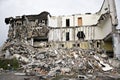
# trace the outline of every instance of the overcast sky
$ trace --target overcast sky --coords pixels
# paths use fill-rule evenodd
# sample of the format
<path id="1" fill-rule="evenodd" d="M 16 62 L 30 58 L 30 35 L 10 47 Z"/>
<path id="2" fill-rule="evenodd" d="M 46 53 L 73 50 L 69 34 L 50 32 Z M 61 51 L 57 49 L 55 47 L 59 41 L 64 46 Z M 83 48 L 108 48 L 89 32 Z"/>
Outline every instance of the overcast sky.
<path id="1" fill-rule="evenodd" d="M 9 26 L 4 23 L 4 19 L 7 17 L 10 17 L 21 16 L 25 14 L 27 15 L 30 14 L 38 14 L 42 12 L 42 11 L 46 11 L 50 12 L 51 15 L 56 15 L 54 16 L 63 15 L 68 15 L 80 13 L 85 13 L 89 12 L 93 13 L 97 12 L 101 8 L 103 1 L 104 0 L 0 0 L 0 47 L 3 44 L 7 37 L 8 31 Z M 116 0 L 117 10 L 118 14 L 120 14 L 120 0 Z M 120 15 L 118 15 L 119 20 L 120 19 Z"/>

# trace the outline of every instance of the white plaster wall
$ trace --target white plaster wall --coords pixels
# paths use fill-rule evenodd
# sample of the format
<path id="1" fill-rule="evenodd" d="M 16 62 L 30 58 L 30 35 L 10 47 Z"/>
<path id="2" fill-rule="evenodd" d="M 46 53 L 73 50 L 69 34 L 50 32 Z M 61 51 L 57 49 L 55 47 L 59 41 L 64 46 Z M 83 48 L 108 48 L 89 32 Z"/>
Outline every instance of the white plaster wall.
<path id="1" fill-rule="evenodd" d="M 62 29 L 61 35 L 62 33 L 61 40 L 62 41 L 66 41 L 66 30 L 64 29 Z"/>
<path id="2" fill-rule="evenodd" d="M 62 27 L 66 27 L 66 19 L 69 19 L 70 21 L 70 26 L 73 26 L 73 16 L 72 15 L 70 16 L 62 16 Z"/>
<path id="3" fill-rule="evenodd" d="M 104 0 L 104 3 L 101 8 L 99 12 L 97 13 L 100 15 L 110 12 L 111 17 L 112 21 L 113 26 L 114 25 L 117 25 L 118 23 L 117 14 L 116 9 L 115 0 Z"/>
<path id="4" fill-rule="evenodd" d="M 70 19 L 70 26 L 78 26 L 78 18 L 81 17 L 82 17 L 82 22 L 83 26 L 88 25 L 93 25 L 97 24 L 98 20 L 100 16 L 101 15 L 93 14 L 87 15 L 83 14 L 83 15 L 80 14 L 78 15 L 64 16 L 62 18 L 62 27 L 66 27 L 66 19 Z"/>
<path id="5" fill-rule="evenodd" d="M 112 25 L 110 17 L 109 17 L 103 21 L 96 27 L 95 26 L 94 39 L 103 39 L 112 32 Z M 93 29 L 93 31 L 94 31 L 94 30 Z"/>
<path id="6" fill-rule="evenodd" d="M 75 26 L 78 26 L 78 18 L 81 17 L 82 17 L 82 22 L 83 26 L 88 25 L 93 25 L 97 24 L 98 20 L 100 16 L 96 14 L 92 14 L 88 15 L 83 14 L 81 15 L 75 15 Z"/>
<path id="7" fill-rule="evenodd" d="M 57 18 L 57 27 L 61 27 L 62 25 L 62 18 L 63 17 L 59 16 Z"/>
<path id="8" fill-rule="evenodd" d="M 77 14 L 75 15 L 61 16 L 56 17 L 54 16 L 48 18 L 49 20 L 49 26 L 54 27 L 66 27 L 66 19 L 69 19 L 70 21 L 70 26 L 74 27 L 72 26 L 78 26 L 78 18 L 81 17 L 82 17 L 82 24 L 83 26 L 90 25 L 94 25 L 98 23 L 98 18 L 99 20 L 100 15 L 96 14 L 88 14 L 90 15 L 86 14 L 88 15 L 84 14 L 80 15 L 82 14 Z"/>
<path id="9" fill-rule="evenodd" d="M 88 26 L 86 27 L 75 28 L 75 35 L 74 33 L 74 29 L 73 28 L 61 29 L 54 29 L 50 30 L 49 35 L 49 41 L 66 41 L 66 32 L 69 32 L 70 36 L 69 34 L 70 40 L 70 41 L 74 41 L 74 37 L 75 39 L 75 41 L 79 39 L 78 38 L 77 35 L 78 31 L 83 31 L 85 35 L 85 40 L 91 40 L 96 39 L 94 40 L 98 39 L 102 39 L 106 37 L 107 35 L 108 34 L 112 31 L 107 30 L 103 32 L 103 29 L 100 27 L 90 27 Z M 107 29 L 110 27 L 105 27 Z"/>
<path id="10" fill-rule="evenodd" d="M 66 41 L 66 32 L 69 32 L 69 35 L 70 41 L 77 41 L 78 39 L 77 35 L 78 31 L 83 31 L 85 35 L 85 40 L 88 40 L 95 39 L 94 35 L 95 36 L 95 31 L 96 27 L 80 27 L 78 28 L 66 28 L 58 29 L 54 29 L 50 30 L 49 35 L 49 41 Z M 98 34 L 97 36 L 96 34 L 97 38 L 96 39 L 100 37 L 98 35 L 100 34 L 99 32 Z M 74 31 L 75 29 L 75 33 Z"/>
<path id="11" fill-rule="evenodd" d="M 49 31 L 48 37 L 48 41 L 53 41 L 54 38 L 52 37 L 54 36 L 53 33 L 54 33 L 52 29 Z"/>
<path id="12" fill-rule="evenodd" d="M 57 27 L 57 17 L 55 16 L 50 16 L 52 17 L 48 17 L 48 26 L 53 27 Z"/>
<path id="13" fill-rule="evenodd" d="M 101 38 L 104 38 L 109 34 L 112 32 L 112 25 L 110 17 L 109 16 L 107 20 L 106 18 L 106 20 L 101 23 L 103 24 L 100 24 L 100 28 L 102 28 L 103 37 Z"/>
<path id="14" fill-rule="evenodd" d="M 110 5 L 109 4 L 110 9 L 110 13 L 112 21 L 113 26 L 114 25 L 117 25 L 118 23 L 117 14 L 116 9 L 115 0 L 108 0 L 108 1 Z"/>
<path id="15" fill-rule="evenodd" d="M 55 29 L 57 30 L 53 29 L 55 30 L 53 31 L 54 30 L 50 31 L 50 36 L 51 36 L 49 40 L 52 41 L 50 40 L 57 41 L 66 41 L 66 32 L 69 32 L 70 36 L 70 41 L 78 40 L 77 35 L 78 31 L 83 31 L 85 35 L 85 40 L 99 39 L 103 39 L 109 34 L 112 32 L 112 26 L 110 17 L 107 17 L 109 18 L 105 20 L 100 23 L 99 26 L 89 27 L 91 26 L 86 26 L 82 27 L 82 26 L 78 28 L 75 29 L 75 33 L 73 29 L 74 28 L 59 29 Z M 92 24 L 97 23 L 97 19 L 100 17 L 97 15 L 86 15 L 82 16 L 83 18 L 83 24 L 86 25 L 94 25 Z M 70 21 L 71 25 L 70 23 L 71 27 L 73 24 L 73 17 L 74 16 L 70 17 L 71 16 L 65 17 L 66 16 L 62 17 L 62 27 L 65 27 L 66 23 L 66 19 L 71 19 Z M 82 17 L 80 15 L 79 16 L 75 16 L 76 21 L 75 24 L 76 25 L 78 25 L 77 22 L 78 17 Z M 54 19 L 57 20 L 57 19 L 58 18 Z"/>
<path id="16" fill-rule="evenodd" d="M 78 18 L 81 17 L 82 17 L 82 24 L 84 27 L 81 26 L 80 28 L 76 28 L 74 33 L 74 30 L 72 28 L 64 29 L 56 30 L 50 33 L 51 34 L 53 34 L 53 37 L 50 39 L 53 40 L 58 41 L 56 40 L 66 41 L 66 32 L 69 32 L 70 34 L 70 39 L 71 41 L 76 40 L 78 40 L 77 35 L 78 31 L 82 31 L 84 32 L 86 37 L 85 36 L 85 40 L 98 39 L 103 39 L 109 34 L 112 32 L 112 23 L 113 21 L 114 25 L 116 23 L 115 20 L 116 22 L 115 15 L 116 17 L 116 12 L 114 12 L 115 7 L 114 3 L 112 3 L 110 2 L 115 2 L 111 0 L 107 1 L 109 0 L 105 0 L 105 1 L 101 8 L 99 12 L 95 14 L 80 14 L 72 15 L 64 16 L 54 17 L 50 17 L 50 21 L 49 21 L 51 26 L 54 27 L 66 27 L 66 19 L 70 19 L 70 27 L 78 26 Z M 99 19 L 101 15 L 107 13 L 109 11 L 109 8 L 111 12 L 112 12 L 111 15 L 113 17 L 112 20 L 113 18 L 112 22 L 111 22 L 111 18 L 109 17 L 103 21 L 99 23 L 99 25 L 95 27 L 90 27 L 91 25 L 95 25 L 97 24 Z M 110 9 L 109 7 L 108 4 L 109 2 L 110 4 Z M 108 9 L 106 9 L 107 7 Z M 114 8 L 111 8 L 112 7 Z M 86 26 L 88 27 L 85 27 Z M 57 35 L 58 34 L 60 35 Z M 55 37 L 56 36 L 58 37 Z"/>
<path id="17" fill-rule="evenodd" d="M 95 28 L 95 32 L 94 36 L 95 34 L 94 38 L 95 40 L 98 39 L 103 39 L 103 34 L 105 33 L 102 32 L 102 28 L 98 26 L 96 27 Z"/>
<path id="18" fill-rule="evenodd" d="M 113 34 L 114 47 L 114 56 L 120 60 L 120 34 Z"/>

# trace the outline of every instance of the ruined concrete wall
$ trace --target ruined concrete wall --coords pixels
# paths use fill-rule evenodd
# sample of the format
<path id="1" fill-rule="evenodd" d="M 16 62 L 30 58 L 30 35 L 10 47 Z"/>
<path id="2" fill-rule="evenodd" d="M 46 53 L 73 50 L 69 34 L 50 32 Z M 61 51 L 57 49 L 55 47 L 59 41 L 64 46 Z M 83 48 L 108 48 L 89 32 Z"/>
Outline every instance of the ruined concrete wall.
<path id="1" fill-rule="evenodd" d="M 75 15 L 71 15 L 65 16 L 67 15 L 62 16 L 54 17 L 56 16 L 49 17 L 49 26 L 54 27 L 66 27 L 66 19 L 69 19 L 69 25 L 75 27 L 75 26 L 79 26 L 78 23 L 78 18 L 82 18 L 82 26 L 90 25 L 94 25 L 97 24 L 98 20 L 100 16 L 101 15 L 95 14 L 73 14 Z"/>
<path id="2" fill-rule="evenodd" d="M 88 25 L 96 25 L 100 16 L 101 15 L 95 14 L 90 14 L 92 13 L 88 14 L 75 15 L 75 26 L 78 26 L 78 18 L 80 18 L 81 16 L 82 20 L 82 24 L 83 26 Z"/>
<path id="3" fill-rule="evenodd" d="M 99 22 L 100 23 L 100 27 L 102 27 L 102 30 L 104 34 L 103 38 L 104 37 L 105 37 L 113 31 L 114 31 L 116 27 L 118 24 L 118 22 L 116 10 L 115 0 L 104 0 L 103 4 L 99 12 L 97 13 L 100 15 L 101 15 Z"/>
<path id="4" fill-rule="evenodd" d="M 82 40 L 101 40 L 105 38 L 107 36 L 112 33 L 112 30 L 113 26 L 111 20 L 111 19 L 114 20 L 115 13 L 112 11 L 115 9 L 110 7 L 113 7 L 110 5 L 115 5 L 107 1 L 109 0 L 105 0 L 101 9 L 98 13 L 93 14 L 89 13 L 85 14 L 77 14 L 65 16 L 55 16 L 47 15 L 50 13 L 46 12 L 43 12 L 37 15 L 25 15 L 18 17 L 17 16 L 14 20 L 13 18 L 13 22 L 9 23 L 11 24 L 9 31 L 9 35 L 8 33 L 9 40 L 14 39 L 12 40 L 17 39 L 21 41 L 26 41 L 32 45 L 36 45 L 40 43 L 41 42 L 45 42 L 62 41 L 77 41 L 81 40 L 81 34 L 82 36 Z M 81 18 L 81 27 L 78 23 L 78 19 Z M 66 24 L 69 24 L 69 26 L 66 26 Z M 68 22 L 65 20 L 69 19 Z M 113 16 L 113 18 L 110 17 Z M 108 6 L 109 4 L 110 6 Z M 110 12 L 111 10 L 112 12 Z"/>
<path id="5" fill-rule="evenodd" d="M 113 30 L 112 29 L 113 26 L 112 25 L 110 15 L 106 15 L 104 20 L 100 21 L 99 26 L 101 28 L 101 32 L 102 38 L 103 39 L 107 36 L 112 33 Z"/>
<path id="6" fill-rule="evenodd" d="M 100 10 L 98 13 L 100 15 L 107 13 L 109 13 L 110 7 L 109 9 L 109 5 L 110 5 L 108 1 L 110 0 L 104 0 L 104 1 Z"/>
<path id="7" fill-rule="evenodd" d="M 52 17 L 48 16 L 48 20 L 49 20 L 48 26 L 53 27 L 57 27 L 57 17 L 55 16 L 50 16 Z"/>
<path id="8" fill-rule="evenodd" d="M 114 45 L 113 43 L 114 49 L 114 57 L 118 58 L 120 61 L 120 33 L 115 33 L 114 32 L 113 37 Z"/>
<path id="9" fill-rule="evenodd" d="M 110 12 L 112 23 L 114 26 L 114 27 L 118 25 L 117 13 L 116 8 L 115 0 L 108 0 Z"/>
<path id="10" fill-rule="evenodd" d="M 49 41 L 66 41 L 66 33 L 69 33 L 69 40 L 67 41 L 75 41 L 79 40 L 78 35 L 77 37 L 78 32 L 83 32 L 84 36 L 83 39 L 84 40 L 91 40 L 95 39 L 95 37 L 96 36 L 97 37 L 97 35 L 95 35 L 95 28 L 96 29 L 98 29 L 93 26 L 84 26 L 82 27 L 77 27 L 63 28 L 58 27 L 60 28 L 52 28 L 49 32 L 49 36 L 48 34 L 49 38 Z M 80 34 L 81 38 L 83 35 L 81 34 Z M 96 33 L 100 35 L 100 33 L 97 33 L 96 31 Z M 96 38 L 97 39 L 98 39 L 100 38 Z"/>

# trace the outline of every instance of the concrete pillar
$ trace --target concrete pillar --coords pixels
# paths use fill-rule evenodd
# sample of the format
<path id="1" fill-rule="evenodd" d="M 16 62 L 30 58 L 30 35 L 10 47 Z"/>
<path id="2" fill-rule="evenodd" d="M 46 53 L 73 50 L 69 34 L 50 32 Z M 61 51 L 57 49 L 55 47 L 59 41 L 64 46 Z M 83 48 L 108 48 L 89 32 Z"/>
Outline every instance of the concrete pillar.
<path id="1" fill-rule="evenodd" d="M 117 13 L 116 9 L 115 0 L 108 0 L 108 4 L 110 12 L 111 17 L 112 25 L 117 26 L 118 24 Z"/>
<path id="2" fill-rule="evenodd" d="M 119 59 L 120 61 L 120 33 L 114 33 L 113 36 L 113 45 L 114 49 L 113 47 L 114 53 L 114 57 Z"/>
<path id="3" fill-rule="evenodd" d="M 113 35 L 112 33 L 113 43 L 114 57 L 119 59 L 120 61 L 120 34 L 116 29 L 116 27 L 118 24 L 117 14 L 116 9 L 115 0 L 108 0 L 108 4 L 110 12 L 111 19 L 112 27 L 112 31 Z"/>

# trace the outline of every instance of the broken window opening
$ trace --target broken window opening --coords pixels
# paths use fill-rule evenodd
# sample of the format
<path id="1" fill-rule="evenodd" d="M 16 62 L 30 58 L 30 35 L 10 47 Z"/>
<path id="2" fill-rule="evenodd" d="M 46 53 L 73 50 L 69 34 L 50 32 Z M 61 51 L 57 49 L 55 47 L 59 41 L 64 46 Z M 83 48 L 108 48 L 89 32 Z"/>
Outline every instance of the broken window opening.
<path id="1" fill-rule="evenodd" d="M 73 47 L 76 47 L 76 44 L 72 44 Z"/>
<path id="2" fill-rule="evenodd" d="M 69 32 L 66 32 L 66 41 L 69 41 Z"/>
<path id="3" fill-rule="evenodd" d="M 44 41 L 48 41 L 48 38 L 34 38 L 34 42 L 39 42 Z"/>
<path id="4" fill-rule="evenodd" d="M 70 25 L 70 19 L 66 19 L 66 27 L 69 27 Z"/>
<path id="5" fill-rule="evenodd" d="M 101 44 L 100 41 L 97 41 L 97 48 L 100 48 Z"/>
<path id="6" fill-rule="evenodd" d="M 78 40 L 86 38 L 85 37 L 85 35 L 83 31 L 78 31 L 77 35 L 78 39 Z"/>
<path id="7" fill-rule="evenodd" d="M 45 25 L 46 23 L 46 21 L 45 20 L 41 20 L 40 24 L 41 22 L 41 25 Z"/>
<path id="8" fill-rule="evenodd" d="M 107 56 L 110 58 L 114 58 L 114 54 L 113 51 L 106 51 Z"/>
<path id="9" fill-rule="evenodd" d="M 61 44 L 62 47 L 64 47 L 64 44 Z"/>
<path id="10" fill-rule="evenodd" d="M 82 17 L 79 17 L 78 20 L 78 26 L 82 26 Z"/>
<path id="11" fill-rule="evenodd" d="M 49 47 L 49 45 L 46 45 L 46 47 Z"/>
<path id="12" fill-rule="evenodd" d="M 80 47 L 80 44 L 77 44 L 77 47 Z"/>

